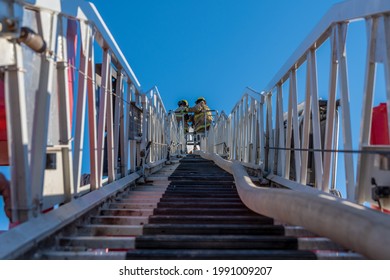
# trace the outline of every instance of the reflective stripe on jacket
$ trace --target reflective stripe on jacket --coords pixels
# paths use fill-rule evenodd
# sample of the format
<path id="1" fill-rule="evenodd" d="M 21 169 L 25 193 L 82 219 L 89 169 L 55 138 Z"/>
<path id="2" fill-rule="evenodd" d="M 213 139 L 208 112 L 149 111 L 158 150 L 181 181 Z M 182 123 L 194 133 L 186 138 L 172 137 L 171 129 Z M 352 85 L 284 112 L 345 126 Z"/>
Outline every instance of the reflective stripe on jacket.
<path id="1" fill-rule="evenodd" d="M 187 112 L 194 112 L 194 126 L 195 132 L 203 132 L 205 131 L 205 127 L 208 129 L 212 121 L 212 115 L 209 108 L 204 101 L 201 101 L 193 107 L 189 108 Z"/>

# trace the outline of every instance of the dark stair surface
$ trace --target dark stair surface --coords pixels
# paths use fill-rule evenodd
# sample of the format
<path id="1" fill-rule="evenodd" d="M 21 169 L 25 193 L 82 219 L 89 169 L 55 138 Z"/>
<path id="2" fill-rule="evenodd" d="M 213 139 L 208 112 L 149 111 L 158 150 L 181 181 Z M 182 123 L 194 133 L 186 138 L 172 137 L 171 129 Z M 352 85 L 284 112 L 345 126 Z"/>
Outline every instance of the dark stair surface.
<path id="1" fill-rule="evenodd" d="M 128 250 L 126 259 L 242 259 L 317 259 L 315 252 L 299 250 L 297 237 L 285 236 L 284 226 L 274 225 L 273 219 L 253 212 L 244 205 L 239 198 L 234 182 L 233 176 L 220 168 L 210 161 L 195 155 L 189 155 L 180 161 L 179 165 L 169 178 L 171 182 L 149 219 L 149 223 L 144 225 L 143 234 L 135 238 L 135 249 Z"/>

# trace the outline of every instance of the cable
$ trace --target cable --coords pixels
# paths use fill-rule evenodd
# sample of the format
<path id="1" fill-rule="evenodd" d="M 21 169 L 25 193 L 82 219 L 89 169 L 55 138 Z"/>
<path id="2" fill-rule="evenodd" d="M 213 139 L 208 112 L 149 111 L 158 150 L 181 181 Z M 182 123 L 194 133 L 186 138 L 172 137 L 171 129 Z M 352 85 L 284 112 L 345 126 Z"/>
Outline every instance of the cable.
<path id="1" fill-rule="evenodd" d="M 289 148 L 271 147 L 264 147 L 265 149 L 276 150 L 283 150 L 298 151 L 317 152 L 321 152 L 340 153 L 354 153 L 373 154 L 390 154 L 390 151 L 380 150 L 371 151 L 365 150 L 351 150 L 331 149 L 313 149 L 307 148 L 309 149 L 299 148 L 297 149 L 293 148 Z"/>

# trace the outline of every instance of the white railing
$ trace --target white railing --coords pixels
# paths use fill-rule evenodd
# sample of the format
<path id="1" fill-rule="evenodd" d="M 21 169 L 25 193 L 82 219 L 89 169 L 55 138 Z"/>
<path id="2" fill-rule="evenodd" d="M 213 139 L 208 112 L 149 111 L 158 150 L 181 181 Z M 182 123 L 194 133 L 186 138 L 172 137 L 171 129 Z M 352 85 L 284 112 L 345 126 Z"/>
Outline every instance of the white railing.
<path id="1" fill-rule="evenodd" d="M 217 153 L 225 157 L 228 156 L 229 151 L 228 148 L 228 144 L 231 139 L 230 130 L 229 132 L 230 126 L 230 120 L 224 111 L 222 111 L 218 118 L 215 122 L 215 125 L 210 127 L 209 134 L 209 140 L 207 151 L 213 153 Z"/>
<path id="2" fill-rule="evenodd" d="M 185 140 L 184 131 L 182 124 L 178 125 L 176 117 L 174 112 L 170 111 L 167 116 L 167 124 L 165 128 L 166 129 L 165 133 L 167 136 L 167 143 L 169 143 L 169 152 L 170 156 L 177 156 L 181 155 L 184 151 Z"/>
<path id="3" fill-rule="evenodd" d="M 388 165 L 390 145 L 376 145 L 370 142 L 372 115 L 374 105 L 374 91 L 376 95 L 375 102 L 383 102 L 390 106 L 390 2 L 383 0 L 352 0 L 335 5 L 324 17 L 265 88 L 261 95 L 248 95 L 246 91 L 229 116 L 230 125 L 225 136 L 215 135 L 217 145 L 223 138 L 228 144 L 230 159 L 258 165 L 272 181 L 289 185 L 312 186 L 324 192 L 335 192 L 336 186 L 343 189 L 345 183 L 347 199 L 361 203 L 379 204 L 371 196 L 372 185 L 371 177 L 375 178 L 379 186 L 390 186 L 390 172 Z M 390 198 L 379 198 L 380 207 L 390 208 Z M 383 65 L 384 77 L 376 77 L 376 67 Z M 384 121 L 390 124 L 390 110 L 388 110 Z M 375 81 L 383 87 L 375 90 Z M 351 62 L 347 63 L 347 55 L 350 54 Z M 361 57 L 366 57 L 366 61 L 358 62 Z M 361 75 L 357 74 L 356 68 L 360 69 Z M 215 147 L 214 151 L 222 152 Z"/>
<path id="4" fill-rule="evenodd" d="M 143 102 L 143 108 L 145 108 L 143 125 L 148 128 L 143 135 L 143 143 L 150 143 L 150 152 L 148 152 L 148 157 L 145 163 L 156 163 L 167 159 L 168 149 L 170 146 L 170 139 L 168 139 L 168 135 L 166 129 L 169 126 L 167 114 L 157 87 L 153 87 L 144 97 Z"/>
<path id="5" fill-rule="evenodd" d="M 140 84 L 94 5 L 85 1 L 64 1 L 56 0 L 18 1 L 0 0 L 0 20 L 2 28 L 0 32 L 0 66 L 1 72 L 0 77 L 4 82 L 7 119 L 7 149 L 10 155 L 7 159 L 11 178 L 13 221 L 23 222 L 56 205 L 68 202 L 88 192 L 142 169 L 141 151 L 151 142 L 147 162 L 151 163 L 167 158 L 168 144 L 178 143 L 177 126 L 168 116 L 156 87 L 147 93 L 142 92 Z M 24 30 L 29 31 L 23 41 Z M 170 130 L 166 130 L 167 124 L 172 126 Z M 176 149 L 171 149 L 171 153 L 176 153 Z"/>

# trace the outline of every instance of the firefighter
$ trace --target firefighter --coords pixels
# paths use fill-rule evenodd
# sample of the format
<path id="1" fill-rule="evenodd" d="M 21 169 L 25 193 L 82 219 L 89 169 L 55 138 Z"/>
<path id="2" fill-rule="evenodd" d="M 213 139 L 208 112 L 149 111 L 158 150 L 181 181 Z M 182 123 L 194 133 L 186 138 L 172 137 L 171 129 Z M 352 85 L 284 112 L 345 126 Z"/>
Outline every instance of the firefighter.
<path id="1" fill-rule="evenodd" d="M 175 110 L 175 114 L 178 125 L 180 126 L 181 122 L 183 125 L 185 134 L 186 133 L 188 133 L 189 126 L 188 123 L 190 120 L 190 116 L 186 113 L 188 109 L 189 105 L 187 100 L 180 100 L 178 103 L 178 108 Z"/>
<path id="2" fill-rule="evenodd" d="M 0 196 L 2 196 L 4 201 L 4 208 L 6 216 L 8 217 L 10 221 L 12 220 L 11 204 L 10 185 L 8 180 L 6 179 L 4 175 L 0 173 Z"/>
<path id="3" fill-rule="evenodd" d="M 207 105 L 206 101 L 204 97 L 199 97 L 196 101 L 194 107 L 188 108 L 188 112 L 193 112 L 194 114 L 194 129 L 195 133 L 199 134 L 200 133 L 204 133 L 209 130 L 212 120 L 212 115 L 210 109 Z"/>

